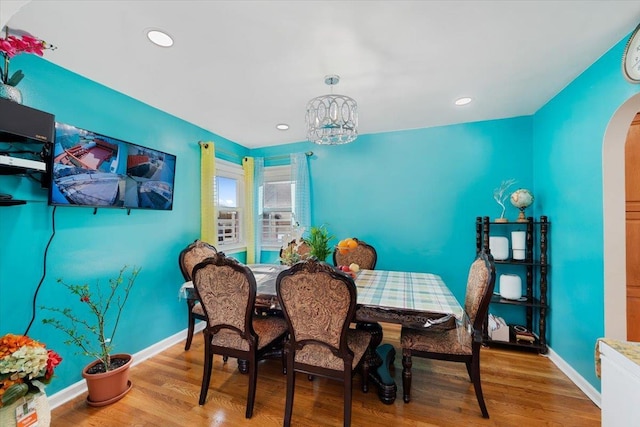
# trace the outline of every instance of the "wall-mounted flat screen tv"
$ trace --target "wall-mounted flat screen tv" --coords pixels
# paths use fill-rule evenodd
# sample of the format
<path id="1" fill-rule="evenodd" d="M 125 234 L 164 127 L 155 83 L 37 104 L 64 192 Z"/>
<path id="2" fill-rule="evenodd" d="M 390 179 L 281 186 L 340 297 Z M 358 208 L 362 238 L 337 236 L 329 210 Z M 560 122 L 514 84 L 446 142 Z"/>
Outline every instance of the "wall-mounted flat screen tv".
<path id="1" fill-rule="evenodd" d="M 51 156 L 51 181 L 49 189 L 49 204 L 56 206 L 81 206 L 98 208 L 107 207 L 129 209 L 146 209 L 171 210 L 173 205 L 173 192 L 175 175 L 176 157 L 170 154 L 110 137 L 63 123 L 55 123 L 55 141 Z"/>

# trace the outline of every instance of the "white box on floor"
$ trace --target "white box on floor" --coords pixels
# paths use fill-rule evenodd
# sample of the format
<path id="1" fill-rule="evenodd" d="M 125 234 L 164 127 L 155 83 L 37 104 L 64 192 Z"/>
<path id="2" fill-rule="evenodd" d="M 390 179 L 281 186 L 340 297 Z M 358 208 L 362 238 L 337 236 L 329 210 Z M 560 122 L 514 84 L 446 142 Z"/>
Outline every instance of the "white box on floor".
<path id="1" fill-rule="evenodd" d="M 510 328 L 502 318 L 489 314 L 489 322 L 488 334 L 491 339 L 495 341 L 509 342 L 509 332 Z"/>

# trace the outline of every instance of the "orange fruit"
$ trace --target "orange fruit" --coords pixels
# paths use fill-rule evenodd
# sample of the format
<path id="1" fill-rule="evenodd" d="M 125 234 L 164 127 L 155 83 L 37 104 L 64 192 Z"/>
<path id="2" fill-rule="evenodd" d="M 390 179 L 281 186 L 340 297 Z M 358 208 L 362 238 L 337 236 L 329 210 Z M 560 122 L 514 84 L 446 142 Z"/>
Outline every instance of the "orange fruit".
<path id="1" fill-rule="evenodd" d="M 348 239 L 347 241 L 347 245 L 349 249 L 353 249 L 357 247 L 358 245 L 357 241 L 356 241 L 353 239 Z"/>
<path id="2" fill-rule="evenodd" d="M 344 239 L 340 241 L 339 242 L 337 246 L 338 250 L 338 251 L 340 254 L 344 254 L 348 253 L 349 249 L 349 245 L 348 241 L 351 239 Z"/>

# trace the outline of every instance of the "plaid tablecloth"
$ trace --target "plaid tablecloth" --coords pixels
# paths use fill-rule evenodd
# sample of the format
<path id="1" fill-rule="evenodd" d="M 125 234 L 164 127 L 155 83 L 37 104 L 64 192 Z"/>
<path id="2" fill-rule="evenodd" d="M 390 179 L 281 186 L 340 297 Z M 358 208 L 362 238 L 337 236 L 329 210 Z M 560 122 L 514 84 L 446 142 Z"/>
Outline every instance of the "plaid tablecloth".
<path id="1" fill-rule="evenodd" d="M 357 275 L 355 281 L 358 291 L 358 304 L 362 306 L 395 309 L 416 313 L 431 313 L 452 314 L 457 318 L 461 318 L 463 312 L 462 308 L 452 293 L 438 275 L 427 273 L 388 271 L 379 270 L 361 270 Z"/>
<path id="2" fill-rule="evenodd" d="M 427 273 L 405 272 L 378 270 L 362 270 L 357 273 L 356 278 L 358 310 L 356 315 L 359 320 L 378 321 L 384 321 L 414 326 L 425 323 L 427 319 L 440 317 L 444 315 L 452 315 L 459 321 L 463 319 L 464 311 L 456 299 L 446 285 L 438 275 Z M 257 305 L 273 308 L 278 308 L 278 303 L 275 288 L 275 281 L 279 272 L 289 267 L 277 265 L 259 264 L 249 266 L 256 276 L 257 288 Z"/>
<path id="3" fill-rule="evenodd" d="M 427 320 L 452 314 L 460 324 L 465 318 L 463 309 L 439 275 L 428 273 L 405 272 L 378 270 L 360 270 L 356 276 L 358 310 L 355 317 L 362 321 L 377 321 L 399 323 L 410 326 L 424 325 Z M 269 264 L 252 264 L 248 266 L 255 275 L 257 286 L 256 306 L 277 309 L 278 305 L 275 284 L 278 274 L 289 267 L 285 265 Z M 181 286 L 180 296 L 185 297 L 194 285 L 190 281 Z"/>

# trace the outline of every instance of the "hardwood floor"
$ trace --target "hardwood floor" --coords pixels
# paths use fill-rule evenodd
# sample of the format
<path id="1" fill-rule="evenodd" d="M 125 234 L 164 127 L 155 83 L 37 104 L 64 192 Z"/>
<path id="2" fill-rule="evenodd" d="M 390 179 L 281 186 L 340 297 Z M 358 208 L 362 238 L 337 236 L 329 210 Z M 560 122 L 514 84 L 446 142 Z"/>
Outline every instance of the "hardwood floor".
<path id="1" fill-rule="evenodd" d="M 352 425 L 372 427 L 409 426 L 600 426 L 600 409 L 586 396 L 546 357 L 531 353 L 484 348 L 482 352 L 481 365 L 483 389 L 490 419 L 483 419 L 464 364 L 413 358 L 412 401 L 408 404 L 403 403 L 401 382 L 402 370 L 400 353 L 396 354 L 394 377 L 398 385 L 398 397 L 392 406 L 381 403 L 374 388 L 366 394 L 361 392 L 359 376 L 354 377 Z M 52 410 L 52 427 L 81 426 L 221 426 L 251 425 L 263 427 L 283 425 L 286 383 L 279 360 L 263 361 L 259 367 L 255 408 L 252 419 L 244 419 L 248 376 L 239 373 L 235 359 L 223 364 L 221 356 L 215 356 L 211 383 L 205 405 L 198 405 L 203 364 L 203 349 L 202 334 L 198 333 L 194 338 L 191 349 L 185 352 L 181 343 L 134 367 L 131 372 L 132 390 L 121 400 L 109 406 L 98 408 L 87 406 L 83 395 Z M 318 378 L 311 382 L 299 374 L 296 380 L 292 426 L 342 426 L 343 398 L 341 383 Z M 385 341 L 399 348 L 399 326 L 384 324 Z"/>

